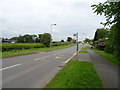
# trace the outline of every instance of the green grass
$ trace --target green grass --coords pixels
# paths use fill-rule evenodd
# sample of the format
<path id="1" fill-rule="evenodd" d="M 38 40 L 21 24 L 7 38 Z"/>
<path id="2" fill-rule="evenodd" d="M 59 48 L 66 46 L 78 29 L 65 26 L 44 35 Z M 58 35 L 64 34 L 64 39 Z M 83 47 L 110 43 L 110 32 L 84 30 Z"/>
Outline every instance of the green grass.
<path id="1" fill-rule="evenodd" d="M 44 87 L 47 88 L 103 88 L 102 82 L 101 81 L 94 68 L 94 64 L 90 62 L 76 61 L 78 60 L 74 61 L 76 60 L 72 61 L 69 61 L 62 70 L 61 69 L 59 73 L 58 71 L 58 74 Z"/>
<path id="2" fill-rule="evenodd" d="M 102 56 L 112 63 L 118 66 L 119 68 L 120 66 L 120 59 L 119 61 L 118 57 L 114 56 L 116 55 L 105 53 L 107 52 L 101 51 L 96 51 L 96 53 Z"/>
<path id="3" fill-rule="evenodd" d="M 83 50 L 84 50 L 88 49 L 85 47 L 80 48 Z"/>
<path id="4" fill-rule="evenodd" d="M 55 50 L 62 49 L 74 46 L 76 44 L 69 44 L 71 45 L 66 45 L 58 46 L 50 48 L 36 48 L 23 50 L 16 50 L 10 51 L 0 52 L 0 54 L 2 57 L 0 57 L 0 58 L 4 58 L 14 56 L 24 55 L 29 54 L 33 54 L 39 52 L 51 51 Z M 1 54 L 2 54 L 3 55 L 1 55 Z"/>
<path id="5" fill-rule="evenodd" d="M 88 53 L 88 51 L 79 51 L 79 53 Z"/>
<path id="6" fill-rule="evenodd" d="M 101 50 L 95 47 L 93 47 L 92 50 L 94 50 L 101 51 Z"/>

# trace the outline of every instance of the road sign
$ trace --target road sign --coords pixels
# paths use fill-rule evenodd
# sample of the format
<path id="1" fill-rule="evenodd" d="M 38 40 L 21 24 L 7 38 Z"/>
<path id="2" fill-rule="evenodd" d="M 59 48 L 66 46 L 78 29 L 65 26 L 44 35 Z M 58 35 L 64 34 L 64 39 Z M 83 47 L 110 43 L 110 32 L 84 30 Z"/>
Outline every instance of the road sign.
<path id="1" fill-rule="evenodd" d="M 77 36 L 77 34 L 73 34 L 73 36 Z"/>

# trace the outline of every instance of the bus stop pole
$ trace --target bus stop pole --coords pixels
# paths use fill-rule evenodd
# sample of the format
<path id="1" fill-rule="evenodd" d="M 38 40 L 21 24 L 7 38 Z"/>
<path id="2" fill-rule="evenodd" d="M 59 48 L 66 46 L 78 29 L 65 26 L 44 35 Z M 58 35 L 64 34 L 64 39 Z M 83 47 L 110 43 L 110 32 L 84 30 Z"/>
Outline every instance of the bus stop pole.
<path id="1" fill-rule="evenodd" d="M 78 32 L 77 35 L 77 42 L 76 40 L 77 44 L 77 53 L 79 48 L 78 45 Z"/>

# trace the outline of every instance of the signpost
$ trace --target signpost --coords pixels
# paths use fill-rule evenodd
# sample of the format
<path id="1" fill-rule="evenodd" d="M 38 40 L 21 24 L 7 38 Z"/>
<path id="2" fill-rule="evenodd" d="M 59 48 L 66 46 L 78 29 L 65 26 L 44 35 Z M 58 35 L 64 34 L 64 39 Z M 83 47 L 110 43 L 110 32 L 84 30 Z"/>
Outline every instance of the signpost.
<path id="1" fill-rule="evenodd" d="M 76 36 L 76 40 L 77 48 L 77 53 L 79 48 L 78 45 L 78 33 L 74 33 L 76 34 L 73 34 L 73 36 Z"/>

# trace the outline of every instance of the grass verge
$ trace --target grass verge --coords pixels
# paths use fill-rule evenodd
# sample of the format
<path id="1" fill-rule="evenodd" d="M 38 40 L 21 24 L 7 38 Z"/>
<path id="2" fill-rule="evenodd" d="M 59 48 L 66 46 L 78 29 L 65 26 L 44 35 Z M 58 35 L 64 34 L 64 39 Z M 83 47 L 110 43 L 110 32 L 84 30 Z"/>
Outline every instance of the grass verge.
<path id="1" fill-rule="evenodd" d="M 101 51 L 101 50 L 95 47 L 93 47 L 92 50 Z"/>
<path id="2" fill-rule="evenodd" d="M 90 62 L 76 61 L 78 60 L 74 61 L 76 60 L 73 61 L 69 61 L 62 70 L 61 69 L 59 73 L 58 71 L 58 73 L 53 79 L 53 80 L 48 83 L 45 87 L 46 88 L 103 88 L 102 82 L 101 81 L 95 70 L 93 66 L 94 64 Z"/>
<path id="3" fill-rule="evenodd" d="M 105 51 L 96 51 L 96 53 L 102 56 L 112 63 L 118 66 L 119 68 L 120 66 L 120 61 L 115 55 L 106 53 Z"/>
<path id="4" fill-rule="evenodd" d="M 70 44 L 70 45 L 56 46 L 57 47 L 47 48 L 36 48 L 24 50 L 16 50 L 3 52 L 0 52 L 0 54 L 3 54 L 1 56 L 3 57 L 0 57 L 0 58 L 4 58 L 9 57 L 22 55 L 33 54 L 37 53 L 38 52 L 50 51 L 62 49 L 74 46 L 76 44 Z"/>
<path id="5" fill-rule="evenodd" d="M 88 53 L 88 51 L 79 51 L 79 53 Z"/>
<path id="6" fill-rule="evenodd" d="M 83 50 L 84 50 L 88 49 L 85 47 L 80 48 Z"/>

